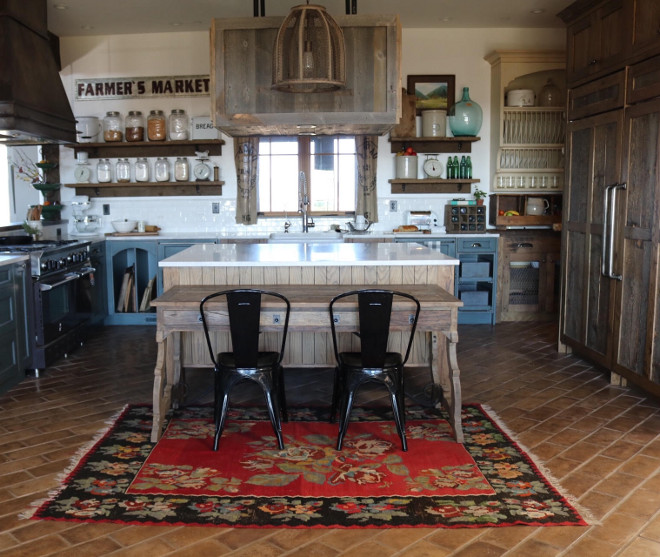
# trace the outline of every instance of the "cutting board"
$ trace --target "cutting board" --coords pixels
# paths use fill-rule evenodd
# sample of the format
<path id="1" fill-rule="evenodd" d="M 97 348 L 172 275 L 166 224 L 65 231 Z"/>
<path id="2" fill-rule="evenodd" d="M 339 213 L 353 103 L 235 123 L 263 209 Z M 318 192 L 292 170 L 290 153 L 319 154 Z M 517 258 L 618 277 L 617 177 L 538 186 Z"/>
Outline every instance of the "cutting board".
<path id="1" fill-rule="evenodd" d="M 159 234 L 158 230 L 153 232 L 136 232 L 120 233 L 118 232 L 106 233 L 105 236 L 119 237 L 136 236 L 156 236 Z"/>

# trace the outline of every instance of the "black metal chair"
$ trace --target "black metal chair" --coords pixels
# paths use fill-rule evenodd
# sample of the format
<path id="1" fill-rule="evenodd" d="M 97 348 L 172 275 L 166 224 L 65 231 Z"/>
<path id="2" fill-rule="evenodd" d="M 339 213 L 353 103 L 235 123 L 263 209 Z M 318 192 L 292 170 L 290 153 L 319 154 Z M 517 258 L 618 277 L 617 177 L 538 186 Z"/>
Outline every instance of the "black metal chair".
<path id="1" fill-rule="evenodd" d="M 407 443 L 405 433 L 405 400 L 403 370 L 409 356 L 420 311 L 420 302 L 408 293 L 389 290 L 375 289 L 366 289 L 342 293 L 331 300 L 330 305 L 331 328 L 336 361 L 331 417 L 331 422 L 335 419 L 338 403 L 341 406 L 337 450 L 341 450 L 343 439 L 347 430 L 355 393 L 361 384 L 372 381 L 383 383 L 389 391 L 395 423 L 402 443 L 403 450 L 407 452 Z M 360 340 L 360 352 L 340 352 L 338 346 L 334 303 L 351 296 L 357 297 L 359 322 L 356 333 Z M 405 356 L 399 353 L 387 351 L 389 337 L 392 306 L 396 297 L 410 300 L 415 308 L 414 317 L 409 320 L 409 336 Z"/>
<path id="2" fill-rule="evenodd" d="M 280 414 L 284 422 L 288 421 L 283 375 L 282 362 L 287 335 L 290 311 L 290 301 L 284 296 L 275 292 L 253 289 L 235 289 L 218 292 L 207 296 L 200 302 L 200 314 L 209 351 L 214 366 L 215 386 L 215 407 L 214 412 L 215 426 L 214 451 L 217 450 L 226 419 L 230 392 L 235 384 L 243 380 L 250 380 L 259 384 L 264 393 L 269 415 L 280 449 L 284 448 L 282 437 Z M 281 347 L 279 351 L 259 351 L 261 309 L 262 297 L 271 300 L 277 300 L 282 303 L 282 312 L 284 316 Z M 230 331 L 232 351 L 216 353 L 213 348 L 209 332 L 209 321 L 213 321 L 211 314 L 213 310 L 206 307 L 208 302 L 219 297 L 226 297 L 227 313 L 222 315 L 228 315 Z"/>

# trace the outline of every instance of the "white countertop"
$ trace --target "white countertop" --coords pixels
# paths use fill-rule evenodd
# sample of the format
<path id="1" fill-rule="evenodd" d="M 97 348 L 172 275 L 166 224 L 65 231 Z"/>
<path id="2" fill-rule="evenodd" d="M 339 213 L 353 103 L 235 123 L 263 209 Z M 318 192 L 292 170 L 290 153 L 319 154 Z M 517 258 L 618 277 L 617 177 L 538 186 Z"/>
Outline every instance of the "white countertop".
<path id="1" fill-rule="evenodd" d="M 0 255 L 0 266 L 18 263 L 22 261 L 27 261 L 30 256 L 23 254 L 20 255 Z"/>
<path id="2" fill-rule="evenodd" d="M 385 265 L 390 266 L 433 265 L 442 266 L 459 264 L 459 260 L 445 255 L 436 250 L 412 243 L 338 243 L 316 244 L 312 243 L 286 244 L 271 243 L 267 244 L 241 243 L 243 244 L 197 244 L 159 262 L 159 267 L 202 267 L 225 266 L 233 267 L 276 266 L 374 266 Z"/>
<path id="3" fill-rule="evenodd" d="M 209 242 L 224 241 L 235 241 L 266 240 L 270 237 L 268 232 L 261 232 L 237 234 L 222 233 L 188 232 L 170 233 L 162 232 L 157 235 L 133 236 L 106 236 L 102 234 L 95 236 L 72 236 L 72 238 L 79 239 L 83 241 L 100 241 L 104 240 L 113 241 L 183 241 L 187 239 L 203 240 L 208 238 Z M 499 232 L 494 231 L 486 233 L 460 234 L 434 233 L 426 234 L 421 232 L 401 233 L 369 231 L 363 234 L 353 234 L 347 233 L 343 234 L 344 239 L 386 239 L 390 240 L 401 239 L 408 240 L 412 239 L 427 240 L 454 239 L 464 237 L 499 237 Z"/>

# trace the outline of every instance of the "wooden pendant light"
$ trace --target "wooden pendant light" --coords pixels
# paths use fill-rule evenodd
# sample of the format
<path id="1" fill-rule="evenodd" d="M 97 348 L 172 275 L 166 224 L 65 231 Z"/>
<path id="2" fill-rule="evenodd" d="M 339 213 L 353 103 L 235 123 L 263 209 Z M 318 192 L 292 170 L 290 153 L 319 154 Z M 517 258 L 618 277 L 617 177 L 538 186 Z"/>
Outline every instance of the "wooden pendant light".
<path id="1" fill-rule="evenodd" d="M 325 92 L 345 87 L 346 82 L 345 71 L 345 49 L 343 33 L 336 21 L 328 14 L 323 6 L 310 4 L 293 6 L 278 31 L 273 52 L 273 74 L 272 87 L 281 91 L 299 93 Z"/>

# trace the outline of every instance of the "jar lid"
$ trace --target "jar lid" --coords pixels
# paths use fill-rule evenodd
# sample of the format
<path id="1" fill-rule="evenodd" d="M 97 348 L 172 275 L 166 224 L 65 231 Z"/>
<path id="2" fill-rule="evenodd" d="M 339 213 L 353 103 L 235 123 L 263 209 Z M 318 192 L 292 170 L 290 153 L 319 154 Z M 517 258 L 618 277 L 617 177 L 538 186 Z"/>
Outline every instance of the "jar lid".
<path id="1" fill-rule="evenodd" d="M 171 114 L 184 114 L 185 112 L 184 110 L 180 109 L 172 109 Z"/>
<path id="2" fill-rule="evenodd" d="M 142 112 L 140 111 L 129 111 L 128 114 L 130 116 L 141 116 L 142 114 Z"/>
<path id="3" fill-rule="evenodd" d="M 151 110 L 150 113 L 150 115 L 162 115 L 164 114 L 162 110 Z"/>
<path id="4" fill-rule="evenodd" d="M 119 112 L 117 111 L 108 111 L 106 114 L 106 116 L 119 116 Z"/>

